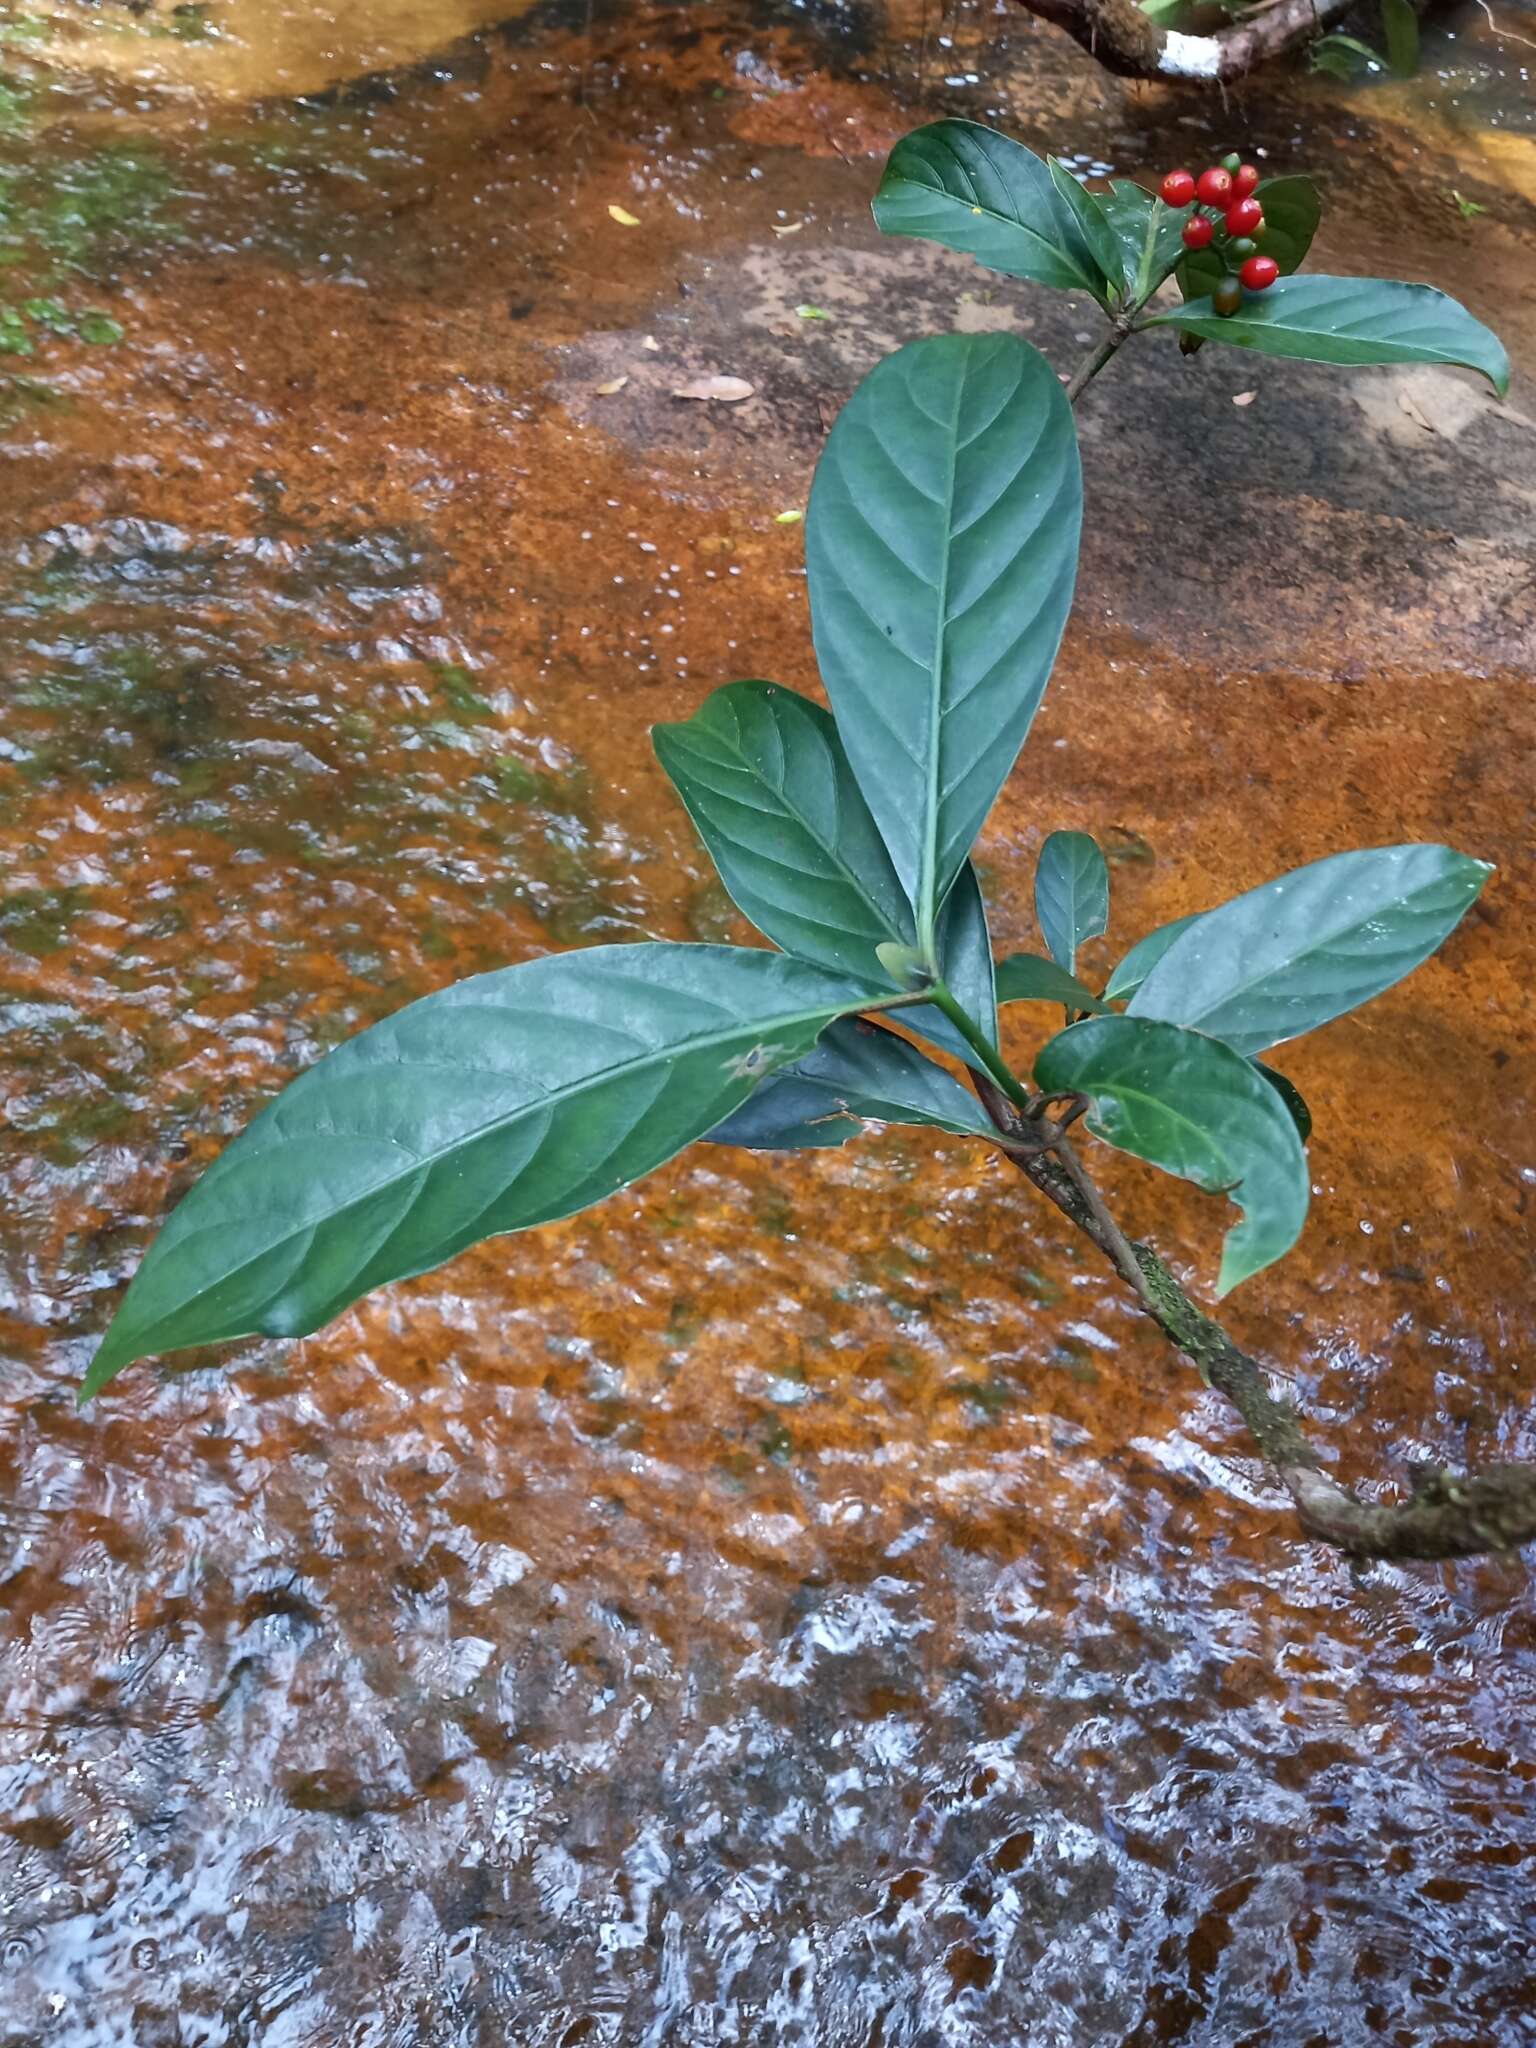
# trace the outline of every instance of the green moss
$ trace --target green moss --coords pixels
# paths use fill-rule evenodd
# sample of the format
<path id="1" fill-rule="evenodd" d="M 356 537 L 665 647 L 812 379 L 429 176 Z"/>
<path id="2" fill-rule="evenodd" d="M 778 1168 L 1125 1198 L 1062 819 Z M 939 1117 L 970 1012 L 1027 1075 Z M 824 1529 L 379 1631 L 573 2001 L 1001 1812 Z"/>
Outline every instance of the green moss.
<path id="1" fill-rule="evenodd" d="M 53 890 L 23 890 L 13 894 L 0 903 L 0 941 L 15 950 L 39 959 L 58 951 L 65 942 L 74 919 L 88 906 L 88 891 L 67 887 Z"/>

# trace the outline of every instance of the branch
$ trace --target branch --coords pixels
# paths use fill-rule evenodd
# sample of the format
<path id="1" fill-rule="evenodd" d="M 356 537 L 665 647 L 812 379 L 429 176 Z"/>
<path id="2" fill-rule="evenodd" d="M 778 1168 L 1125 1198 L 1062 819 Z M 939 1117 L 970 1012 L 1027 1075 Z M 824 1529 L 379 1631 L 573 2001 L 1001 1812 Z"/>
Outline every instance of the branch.
<path id="1" fill-rule="evenodd" d="M 1020 0 L 1029 11 L 1065 30 L 1109 71 L 1125 77 L 1224 81 L 1238 77 L 1292 47 L 1312 40 L 1321 29 L 1347 12 L 1355 0 L 1271 0 L 1248 11 L 1240 21 L 1211 35 L 1192 35 L 1162 27 L 1133 0 Z"/>
<path id="2" fill-rule="evenodd" d="M 1413 1499 L 1393 1506 L 1365 1502 L 1326 1474 L 1293 1409 L 1270 1395 L 1265 1370 L 1189 1297 L 1154 1250 L 1124 1237 L 1063 1134 L 1040 1146 L 1053 1127 L 1035 1131 L 985 1076 L 973 1076 L 983 1103 L 1004 1137 L 1004 1155 L 1096 1245 L 1132 1290 L 1143 1312 L 1234 1406 L 1295 1505 L 1303 1531 L 1357 1558 L 1441 1560 L 1512 1549 L 1536 1539 L 1536 1466 L 1505 1463 L 1460 1478 L 1422 1466 L 1411 1473 Z"/>

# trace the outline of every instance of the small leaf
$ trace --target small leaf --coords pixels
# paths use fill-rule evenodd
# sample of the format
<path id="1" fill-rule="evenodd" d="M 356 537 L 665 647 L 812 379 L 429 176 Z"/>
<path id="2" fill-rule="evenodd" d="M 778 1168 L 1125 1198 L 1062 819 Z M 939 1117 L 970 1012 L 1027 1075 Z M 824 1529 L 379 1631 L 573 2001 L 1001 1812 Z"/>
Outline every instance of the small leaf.
<path id="1" fill-rule="evenodd" d="M 1291 1114 L 1273 1086 L 1247 1061 L 1216 1039 L 1174 1025 L 1129 1016 L 1097 1017 L 1070 1027 L 1045 1045 L 1035 1063 L 1035 1083 L 1049 1094 L 1081 1093 L 1091 1098 L 1088 1127 L 1105 1141 L 1212 1192 L 1228 1193 L 1245 1215 L 1225 1239 L 1217 1292 L 1222 1295 L 1290 1250 L 1303 1227 L 1310 1193 L 1306 1156 Z"/>
<path id="2" fill-rule="evenodd" d="M 958 1134 L 995 1139 L 996 1131 L 972 1094 L 898 1034 L 866 1020 L 848 1019 L 831 1026 L 811 1054 L 768 1077 L 739 1109 L 709 1135 L 710 1141 L 764 1149 L 799 1149 L 838 1146 L 862 1129 L 864 1120 L 935 1127 Z"/>
<path id="3" fill-rule="evenodd" d="M 917 944 L 931 941 L 935 919 L 1028 730 L 1045 687 L 1071 601 L 1081 516 L 1081 472 L 1072 415 L 1055 373 L 1038 352 L 1009 334 L 937 336 L 910 344 L 876 365 L 840 413 L 816 471 L 807 517 L 807 558 L 813 631 L 821 671 L 849 759 L 915 912 Z"/>
<path id="4" fill-rule="evenodd" d="M 115 319 L 99 311 L 90 311 L 80 317 L 76 330 L 80 339 L 91 345 L 110 345 L 123 341 L 124 329 Z"/>
<path id="5" fill-rule="evenodd" d="M 1263 206 L 1265 225 L 1262 253 L 1274 259 L 1282 276 L 1298 271 L 1308 252 L 1321 219 L 1321 202 L 1317 187 L 1310 177 L 1296 175 L 1262 181 L 1253 194 Z M 1208 296 L 1227 269 L 1221 254 L 1213 244 L 1202 251 L 1182 253 L 1176 273 L 1183 297 L 1187 300 Z"/>
<path id="6" fill-rule="evenodd" d="M 1109 876 L 1104 854 L 1090 835 L 1078 832 L 1055 832 L 1048 837 L 1042 848 L 1035 876 L 1035 902 L 1038 921 L 1052 957 L 1070 975 L 1074 972 L 1077 949 L 1087 940 L 1100 935 L 1107 929 L 1109 910 Z"/>
<path id="7" fill-rule="evenodd" d="M 1463 220 L 1471 220 L 1486 213 L 1489 209 L 1484 205 L 1466 198 L 1457 190 L 1453 188 L 1451 196 Z"/>
<path id="8" fill-rule="evenodd" d="M 802 511 L 797 508 L 789 508 L 775 515 L 774 523 L 782 525 L 790 525 L 800 523 L 804 516 Z"/>
<path id="9" fill-rule="evenodd" d="M 1417 72 L 1419 61 L 1420 32 L 1418 16 L 1411 0 L 1381 0 L 1382 23 L 1389 69 L 1399 78 L 1410 78 Z"/>
<path id="10" fill-rule="evenodd" d="M 1289 1077 L 1259 1061 L 1253 1060 L 1254 1067 L 1277 1092 L 1291 1116 L 1303 1145 L 1309 1140 L 1313 1129 L 1313 1122 L 1309 1107 L 1304 1098 Z"/>
<path id="11" fill-rule="evenodd" d="M 1042 1001 L 1060 1005 L 1071 1012 L 1102 1013 L 1106 1007 L 1083 983 L 1052 960 L 1035 955 L 1018 953 L 1008 956 L 998 964 L 996 972 L 997 1001 L 1002 1004 L 1020 1000 Z"/>
<path id="12" fill-rule="evenodd" d="M 621 226 L 630 228 L 637 227 L 641 224 L 638 218 L 620 205 L 610 204 L 607 210 L 611 219 Z"/>
<path id="13" fill-rule="evenodd" d="M 737 403 L 754 396 L 755 386 L 742 378 L 726 375 L 709 375 L 694 379 L 673 391 L 672 396 L 679 399 L 728 403 Z"/>
<path id="14" fill-rule="evenodd" d="M 1231 318 L 1218 315 L 1209 299 L 1198 299 L 1152 316 L 1148 324 L 1170 324 L 1186 332 L 1275 356 L 1351 365 L 1409 362 L 1452 363 L 1481 372 L 1502 398 L 1508 392 L 1509 360 L 1499 339 L 1455 300 L 1429 286 L 1376 279 L 1342 278 L 1309 274 L 1283 278 L 1261 294 L 1249 293 Z"/>
<path id="15" fill-rule="evenodd" d="M 1128 952 L 1112 973 L 1104 992 L 1106 999 L 1127 999 L 1135 993 L 1162 955 L 1185 928 L 1195 922 L 1200 913 L 1195 913 L 1172 921 L 1149 934 Z"/>
<path id="16" fill-rule="evenodd" d="M 1253 403 L 1258 394 L 1256 390 L 1250 390 L 1234 394 L 1231 401 L 1236 407 L 1245 408 Z"/>
<path id="17" fill-rule="evenodd" d="M 804 321 L 828 321 L 831 316 L 821 308 L 808 304 L 800 304 L 794 309 L 797 317 Z"/>
<path id="18" fill-rule="evenodd" d="M 622 375 L 595 387 L 595 394 L 599 396 L 610 396 L 615 395 L 624 389 L 629 381 L 628 375 Z"/>
<path id="19" fill-rule="evenodd" d="M 808 1053 L 829 1022 L 871 1000 L 869 988 L 773 953 L 721 945 L 636 944 L 591 947 L 474 977 L 416 1002 L 333 1051 L 291 1085 L 193 1186 L 149 1249 L 85 1378 L 83 1399 L 135 1358 L 257 1333 L 291 1337 L 317 1330 L 369 1289 L 433 1268 L 480 1239 L 576 1213 L 656 1167 L 739 1108 L 765 1074 Z"/>
<path id="20" fill-rule="evenodd" d="M 1297 869 L 1189 922 L 1146 975 L 1130 1003 L 1131 1014 L 1179 1023 L 1219 1037 L 1244 1054 L 1255 1054 L 1326 1023 L 1376 997 L 1441 946 L 1478 895 L 1492 869 L 1445 846 L 1405 845 L 1340 854 Z"/>
<path id="21" fill-rule="evenodd" d="M 1088 195 L 1101 211 L 1120 243 L 1125 294 L 1138 301 L 1147 298 L 1174 269 L 1183 255 L 1182 230 L 1187 217 L 1186 210 L 1168 208 L 1156 197 L 1129 180 L 1112 181 L 1109 192 Z"/>
<path id="22" fill-rule="evenodd" d="M 1002 273 L 1062 288 L 1102 292 L 1072 211 L 1058 193 L 1045 162 L 1021 144 L 974 122 L 946 119 L 904 136 L 891 153 L 872 207 L 881 231 L 935 241 Z"/>

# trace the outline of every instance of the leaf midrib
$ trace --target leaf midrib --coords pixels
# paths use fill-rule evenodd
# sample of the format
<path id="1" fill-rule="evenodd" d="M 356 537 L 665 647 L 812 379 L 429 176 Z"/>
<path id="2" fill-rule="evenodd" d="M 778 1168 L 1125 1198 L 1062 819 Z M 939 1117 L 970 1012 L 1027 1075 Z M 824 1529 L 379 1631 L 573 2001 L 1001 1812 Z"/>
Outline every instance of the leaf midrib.
<path id="1" fill-rule="evenodd" d="M 957 152 L 951 149 L 951 156 L 971 189 L 973 197 L 968 217 L 973 219 L 977 215 L 1017 232 L 1036 243 L 1077 277 L 1083 289 L 1092 293 L 1093 288 L 1073 256 L 1062 246 L 1053 242 L 1019 218 L 998 212 L 996 208 L 982 201 L 968 167 L 961 161 Z M 896 174 L 897 181 L 929 195 L 936 195 L 955 206 L 966 205 L 942 185 L 927 185 L 904 170 Z"/>

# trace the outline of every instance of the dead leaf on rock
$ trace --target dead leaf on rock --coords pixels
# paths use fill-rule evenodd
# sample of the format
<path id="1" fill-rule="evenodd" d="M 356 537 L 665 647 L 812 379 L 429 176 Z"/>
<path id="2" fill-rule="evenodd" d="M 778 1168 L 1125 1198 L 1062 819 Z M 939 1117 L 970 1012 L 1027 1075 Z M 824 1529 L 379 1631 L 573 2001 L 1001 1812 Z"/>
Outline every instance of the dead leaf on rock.
<path id="1" fill-rule="evenodd" d="M 650 352 L 660 352 L 661 345 L 656 336 L 647 334 L 644 338 L 642 344 L 643 348 Z"/>
<path id="2" fill-rule="evenodd" d="M 776 236 L 785 237 L 799 232 L 805 225 L 804 221 L 799 221 L 788 224 L 775 224 L 772 230 Z"/>
<path id="3" fill-rule="evenodd" d="M 620 225 L 627 227 L 638 227 L 640 223 L 639 219 L 620 205 L 610 204 L 607 210 L 610 218 Z"/>
<path id="4" fill-rule="evenodd" d="M 596 395 L 603 396 L 611 396 L 623 390 L 629 381 L 627 373 L 596 386 Z"/>
<path id="5" fill-rule="evenodd" d="M 1421 429 L 1432 434 L 1438 431 L 1432 421 L 1419 406 L 1407 390 L 1400 390 L 1397 399 L 1398 407 L 1405 416 Z"/>
<path id="6" fill-rule="evenodd" d="M 1253 403 L 1258 394 L 1256 390 L 1249 390 L 1233 395 L 1232 402 L 1236 407 L 1245 407 Z"/>
<path id="7" fill-rule="evenodd" d="M 754 395 L 755 386 L 743 379 L 726 375 L 711 375 L 694 379 L 673 391 L 672 395 L 679 399 L 728 403 L 737 403 Z"/>

